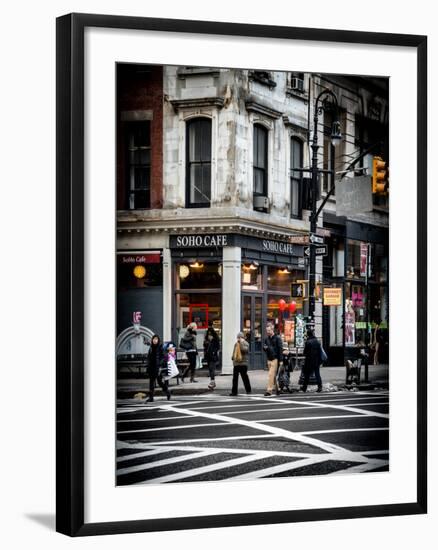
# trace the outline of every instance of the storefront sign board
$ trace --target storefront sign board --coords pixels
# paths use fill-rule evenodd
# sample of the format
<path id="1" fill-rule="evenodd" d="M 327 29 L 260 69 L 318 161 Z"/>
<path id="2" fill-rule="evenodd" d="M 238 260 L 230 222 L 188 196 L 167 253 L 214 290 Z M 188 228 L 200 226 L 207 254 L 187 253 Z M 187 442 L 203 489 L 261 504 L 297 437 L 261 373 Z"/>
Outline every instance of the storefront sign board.
<path id="1" fill-rule="evenodd" d="M 342 288 L 333 288 L 327 287 L 323 289 L 323 306 L 342 306 Z"/>

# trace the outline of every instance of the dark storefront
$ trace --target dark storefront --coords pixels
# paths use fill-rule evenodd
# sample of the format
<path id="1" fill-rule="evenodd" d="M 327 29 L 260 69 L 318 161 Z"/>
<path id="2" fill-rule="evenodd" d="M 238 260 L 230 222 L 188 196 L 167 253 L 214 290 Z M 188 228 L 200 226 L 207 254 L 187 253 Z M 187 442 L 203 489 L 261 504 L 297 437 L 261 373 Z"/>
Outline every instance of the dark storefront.
<path id="1" fill-rule="evenodd" d="M 358 349 L 366 347 L 370 353 L 371 361 L 374 360 L 376 333 L 378 329 L 378 338 L 384 339 L 377 358 L 379 363 L 388 363 L 388 338 L 389 317 L 388 292 L 388 229 L 343 219 L 324 213 L 324 227 L 330 231 L 330 236 L 326 240 L 328 247 L 328 253 L 323 265 L 324 289 L 338 289 L 340 302 L 336 305 L 327 305 L 328 299 L 323 307 L 323 342 L 328 351 L 330 365 L 343 365 L 345 360 L 356 356 Z"/>

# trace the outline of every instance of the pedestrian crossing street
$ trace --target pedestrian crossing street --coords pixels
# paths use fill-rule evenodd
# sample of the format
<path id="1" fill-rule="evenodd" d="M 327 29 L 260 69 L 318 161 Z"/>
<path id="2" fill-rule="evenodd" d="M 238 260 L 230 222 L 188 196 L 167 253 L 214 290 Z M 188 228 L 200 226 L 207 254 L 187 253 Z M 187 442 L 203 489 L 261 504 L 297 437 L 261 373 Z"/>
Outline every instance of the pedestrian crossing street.
<path id="1" fill-rule="evenodd" d="M 170 401 L 164 399 L 147 404 L 132 400 L 119 400 L 117 410 L 117 484 L 122 485 L 255 479 L 313 475 L 331 475 L 349 473 L 388 471 L 389 465 L 389 396 L 387 391 L 374 392 L 344 392 L 313 394 L 290 394 L 266 398 L 261 395 L 231 397 L 208 394 L 197 396 L 182 396 Z"/>

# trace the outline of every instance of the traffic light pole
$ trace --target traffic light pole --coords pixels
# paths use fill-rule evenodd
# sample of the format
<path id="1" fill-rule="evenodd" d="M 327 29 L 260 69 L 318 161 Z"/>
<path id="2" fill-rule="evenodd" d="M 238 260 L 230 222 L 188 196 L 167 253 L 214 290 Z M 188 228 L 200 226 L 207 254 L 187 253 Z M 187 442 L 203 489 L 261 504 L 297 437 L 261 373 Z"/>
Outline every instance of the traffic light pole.
<path id="1" fill-rule="evenodd" d="M 316 233 L 318 217 L 320 210 L 317 210 L 318 182 L 318 177 L 321 170 L 318 170 L 318 116 L 323 112 L 324 107 L 318 105 L 322 95 L 331 96 L 337 110 L 338 104 L 336 96 L 331 90 L 325 89 L 316 97 L 314 108 L 313 121 L 314 125 L 312 143 L 311 147 L 312 151 L 311 178 L 311 203 L 310 230 L 311 236 Z M 316 275 L 316 252 L 314 243 L 310 239 L 309 274 L 309 316 L 314 327 L 315 327 L 315 297 Z"/>

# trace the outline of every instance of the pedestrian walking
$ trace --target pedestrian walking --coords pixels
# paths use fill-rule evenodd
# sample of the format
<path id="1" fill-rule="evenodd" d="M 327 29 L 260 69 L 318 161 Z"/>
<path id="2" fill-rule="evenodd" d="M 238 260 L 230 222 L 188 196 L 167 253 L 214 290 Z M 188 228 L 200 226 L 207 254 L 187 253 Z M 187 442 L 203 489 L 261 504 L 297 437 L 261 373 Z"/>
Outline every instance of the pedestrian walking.
<path id="1" fill-rule="evenodd" d="M 374 350 L 374 354 L 373 365 L 379 365 L 381 356 L 385 341 L 383 332 L 382 327 L 382 322 L 380 319 L 375 328 L 373 344 Z"/>
<path id="2" fill-rule="evenodd" d="M 170 399 L 170 392 L 168 388 L 168 381 L 163 378 L 163 367 L 165 366 L 164 359 L 164 354 L 159 335 L 154 334 L 151 340 L 151 344 L 149 348 L 147 357 L 148 361 L 148 365 L 147 369 L 149 377 L 149 395 L 147 401 L 152 403 L 154 400 L 155 383 L 157 383 L 161 387 L 163 392 L 167 395 L 167 399 Z"/>
<path id="3" fill-rule="evenodd" d="M 180 348 L 184 350 L 186 354 L 189 364 L 185 369 L 182 374 L 181 379 L 184 383 L 184 379 L 187 375 L 190 371 L 190 382 L 198 382 L 194 379 L 198 353 L 197 349 L 196 334 L 197 336 L 196 327 L 197 329 L 196 323 L 190 323 L 187 327 L 184 335 L 181 339 L 180 344 Z"/>
<path id="4" fill-rule="evenodd" d="M 320 373 L 320 365 L 325 359 L 326 355 L 319 340 L 316 337 L 313 329 L 310 327 L 307 331 L 307 338 L 304 349 L 305 362 L 303 368 L 303 372 L 304 380 L 301 388 L 303 392 L 306 392 L 311 374 L 314 373 L 317 383 L 317 392 L 322 392 L 322 383 Z"/>
<path id="5" fill-rule="evenodd" d="M 232 355 L 233 369 L 232 389 L 230 395 L 231 396 L 236 396 L 238 392 L 238 380 L 240 374 L 247 394 L 251 394 L 251 387 L 248 375 L 248 359 L 249 345 L 247 341 L 245 340 L 243 332 L 238 332 Z"/>
<path id="6" fill-rule="evenodd" d="M 210 378 L 210 382 L 207 389 L 213 390 L 216 386 L 215 379 L 215 373 L 216 369 L 219 359 L 219 355 L 220 344 L 218 334 L 212 326 L 209 326 L 206 332 L 204 342 L 204 357 L 207 362 L 209 371 Z"/>
<path id="7" fill-rule="evenodd" d="M 282 365 L 278 369 L 278 373 L 277 380 L 280 391 L 285 391 L 291 394 L 290 383 L 290 369 L 289 352 L 289 348 L 287 342 L 283 341 L 283 350 L 282 348 L 283 356 Z"/>
<path id="8" fill-rule="evenodd" d="M 281 338 L 275 334 L 273 325 L 267 324 L 266 331 L 267 335 L 264 341 L 263 348 L 266 354 L 268 371 L 268 381 L 265 396 L 271 396 L 274 388 L 278 396 L 280 393 L 277 380 L 277 371 L 283 360 L 283 346 Z"/>

